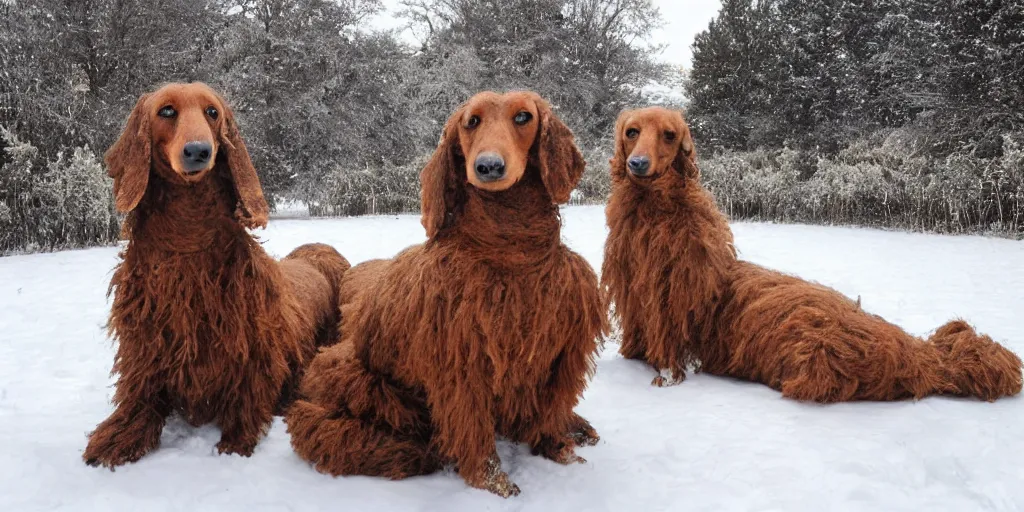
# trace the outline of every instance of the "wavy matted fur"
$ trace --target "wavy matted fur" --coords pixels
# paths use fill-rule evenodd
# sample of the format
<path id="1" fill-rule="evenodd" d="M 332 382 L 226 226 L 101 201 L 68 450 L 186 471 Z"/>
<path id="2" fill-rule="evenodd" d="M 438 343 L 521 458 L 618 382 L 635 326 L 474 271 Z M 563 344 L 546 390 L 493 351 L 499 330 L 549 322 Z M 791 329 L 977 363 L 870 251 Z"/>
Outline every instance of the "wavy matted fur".
<path id="1" fill-rule="evenodd" d="M 582 173 L 584 163 L 571 134 L 541 98 L 532 93 L 480 93 L 457 110 L 447 122 L 440 145 L 421 174 L 422 220 L 430 239 L 424 244 L 408 248 L 391 260 L 377 260 L 356 266 L 343 278 L 343 342 L 320 352 L 305 375 L 300 398 L 285 417 L 295 450 L 320 471 L 335 475 L 370 475 L 398 478 L 427 473 L 452 462 L 468 484 L 506 497 L 520 492 L 501 468 L 495 445 L 497 435 L 530 445 L 534 452 L 564 464 L 583 460 L 575 455 L 574 446 L 596 443 L 597 434 L 587 421 L 572 412 L 593 369 L 598 340 L 607 329 L 595 274 L 587 263 L 561 243 L 558 203 L 565 202 Z M 507 166 L 504 179 L 478 185 L 472 164 L 483 153 L 500 155 Z M 530 117 L 521 125 L 512 122 Z"/>
<path id="2" fill-rule="evenodd" d="M 765 383 L 793 399 L 825 402 L 919 398 L 932 394 L 972 395 L 989 401 L 1021 391 L 1021 361 L 1016 355 L 960 321 L 949 322 L 924 341 L 865 311 L 858 304 L 832 289 L 737 260 L 729 224 L 701 184 L 689 130 L 681 114 L 658 108 L 624 112 L 617 121 L 615 155 L 611 162 L 613 189 L 606 211 L 609 230 L 601 279 L 606 301 L 613 302 L 623 330 L 621 352 L 625 357 L 645 360 L 661 372 L 653 384 L 671 384 L 682 380 L 689 364 L 702 371 Z M 639 157 L 650 159 L 650 169 L 644 177 L 628 169 L 627 160 Z"/>
<path id="3" fill-rule="evenodd" d="M 258 180 L 229 108 L 215 92 L 202 84 L 171 84 L 139 99 L 120 138 L 105 157 L 115 183 L 116 205 L 127 214 L 122 234 L 129 240 L 109 285 L 114 297 L 108 328 L 118 343 L 113 372 L 119 375 L 114 396 L 115 411 L 91 433 L 83 458 L 91 465 L 114 466 L 137 460 L 157 446 L 166 416 L 176 411 L 194 425 L 216 421 L 223 431 L 217 450 L 249 456 L 269 425 L 276 405 L 283 409 L 318 343 L 327 341 L 339 319 L 337 289 L 348 262 L 332 248 L 318 243 L 300 247 L 279 263 L 270 258 L 244 227 L 265 225 L 267 208 Z M 209 142 L 213 152 L 205 168 L 186 173 L 181 156 L 184 142 Z M 170 106 L 174 115 L 157 115 Z"/>

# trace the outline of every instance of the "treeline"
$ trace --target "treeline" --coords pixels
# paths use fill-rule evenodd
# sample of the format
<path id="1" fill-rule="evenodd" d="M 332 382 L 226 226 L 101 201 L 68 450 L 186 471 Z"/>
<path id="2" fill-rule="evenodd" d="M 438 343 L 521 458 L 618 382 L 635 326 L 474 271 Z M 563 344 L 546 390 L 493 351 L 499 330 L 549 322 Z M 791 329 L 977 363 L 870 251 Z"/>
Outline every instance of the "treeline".
<path id="1" fill-rule="evenodd" d="M 1024 234 L 1024 34 L 1024 0 L 843 0 L 724 0 L 720 14 L 695 40 L 693 67 L 687 87 L 695 136 L 705 155 L 706 173 L 720 200 L 735 216 L 777 220 L 869 224 L 951 232 L 978 231 Z"/>
<path id="2" fill-rule="evenodd" d="M 592 161 L 584 190 L 593 200 L 603 200 L 612 124 L 620 108 L 641 103 L 643 87 L 671 72 L 654 60 L 648 38 L 661 19 L 649 0 L 405 0 L 394 14 L 408 21 L 422 43 L 412 48 L 393 33 L 368 30 L 367 23 L 383 6 L 376 0 L 0 0 L 0 227 L 0 251 L 59 248 L 109 242 L 117 237 L 117 225 L 100 156 L 116 137 L 138 94 L 169 81 L 205 81 L 224 93 L 235 110 L 268 197 L 303 201 L 315 215 L 379 213 L 418 210 L 418 170 L 435 146 L 444 120 L 458 104 L 479 90 L 531 88 L 550 99 Z M 97 192 L 86 201 L 56 200 L 54 194 L 71 197 L 75 188 Z"/>
<path id="3" fill-rule="evenodd" d="M 224 92 L 236 112 L 269 197 L 307 203 L 313 215 L 349 215 L 417 210 L 419 170 L 436 143 L 442 123 L 455 106 L 478 90 L 530 88 L 549 98 L 575 132 L 589 164 L 575 200 L 602 201 L 608 191 L 607 168 L 614 119 L 622 107 L 674 100 L 644 95 L 650 83 L 678 84 L 681 75 L 656 61 L 649 37 L 661 18 L 649 0 L 404 0 L 392 15 L 407 21 L 421 43 L 411 47 L 394 33 L 368 30 L 368 21 L 383 8 L 377 0 L 0 0 L 0 252 L 81 246 L 114 241 L 118 225 L 101 160 L 139 94 L 164 82 L 203 80 Z M 725 209 L 738 218 L 830 223 L 850 223 L 957 232 L 1024 234 L 1024 1 L 990 0 L 724 0 L 721 12 L 695 40 L 693 65 L 686 83 L 688 114 L 699 146 L 705 177 Z"/>

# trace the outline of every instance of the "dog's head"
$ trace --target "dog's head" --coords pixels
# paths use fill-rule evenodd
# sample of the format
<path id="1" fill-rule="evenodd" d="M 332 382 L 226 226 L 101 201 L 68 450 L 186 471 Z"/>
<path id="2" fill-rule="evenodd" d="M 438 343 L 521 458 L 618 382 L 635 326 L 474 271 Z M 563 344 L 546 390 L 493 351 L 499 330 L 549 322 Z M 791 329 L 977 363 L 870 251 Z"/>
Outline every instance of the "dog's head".
<path id="1" fill-rule="evenodd" d="M 240 134 L 232 112 L 220 95 L 204 83 L 170 84 L 140 97 L 130 115 L 124 130 L 116 142 L 104 155 L 109 174 L 114 180 L 115 203 L 120 212 L 129 212 L 136 208 L 151 184 L 150 173 L 156 173 L 162 181 L 179 186 L 192 186 L 209 178 L 215 168 L 227 169 L 225 175 L 233 182 L 238 201 L 237 215 L 240 222 L 247 227 L 265 226 L 269 212 L 257 175 Z"/>
<path id="2" fill-rule="evenodd" d="M 484 91 L 474 96 L 452 114 L 445 125 L 439 145 L 421 174 L 421 198 L 422 222 L 430 238 L 452 223 L 469 187 L 490 192 L 505 192 L 535 168 L 553 203 L 560 204 L 568 201 L 570 193 L 582 175 L 585 161 L 573 141 L 573 134 L 554 114 L 549 104 L 533 92 L 515 92 L 504 94 Z"/>
<path id="3" fill-rule="evenodd" d="M 621 113 L 616 123 L 615 142 L 615 154 L 611 161 L 612 178 L 618 181 L 627 179 L 640 186 L 669 187 L 700 178 L 696 162 L 696 154 L 689 128 L 682 113 L 659 107 L 650 107 L 637 110 L 628 110 Z"/>

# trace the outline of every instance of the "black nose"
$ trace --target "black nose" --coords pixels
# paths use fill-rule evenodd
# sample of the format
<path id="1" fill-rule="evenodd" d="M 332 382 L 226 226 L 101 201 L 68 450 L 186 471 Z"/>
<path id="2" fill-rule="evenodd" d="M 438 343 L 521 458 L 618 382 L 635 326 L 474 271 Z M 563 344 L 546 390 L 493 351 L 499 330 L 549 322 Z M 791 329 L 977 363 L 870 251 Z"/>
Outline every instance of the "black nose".
<path id="1" fill-rule="evenodd" d="M 212 155 L 212 145 L 207 142 L 196 141 L 185 143 L 183 150 L 183 157 L 184 169 L 187 174 L 192 174 L 205 169 L 208 165 Z"/>
<path id="2" fill-rule="evenodd" d="M 634 175 L 641 176 L 645 176 L 648 172 L 650 168 L 650 159 L 642 156 L 635 156 L 629 158 L 627 163 L 630 170 Z"/>
<path id="3" fill-rule="evenodd" d="M 505 163 L 501 156 L 494 153 L 482 153 L 475 159 L 475 172 L 482 182 L 492 182 L 501 179 L 505 174 Z"/>

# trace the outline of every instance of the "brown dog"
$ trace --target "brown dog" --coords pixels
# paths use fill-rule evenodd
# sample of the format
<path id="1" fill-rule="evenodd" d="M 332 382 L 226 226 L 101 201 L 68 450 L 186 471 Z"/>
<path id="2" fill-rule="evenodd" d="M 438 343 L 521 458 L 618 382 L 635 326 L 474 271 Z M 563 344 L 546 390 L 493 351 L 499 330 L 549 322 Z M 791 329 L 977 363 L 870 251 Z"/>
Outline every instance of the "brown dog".
<path id="1" fill-rule="evenodd" d="M 584 260 L 561 243 L 558 203 L 565 203 L 585 166 L 570 132 L 537 94 L 523 92 L 500 95 L 488 92 L 475 95 L 448 119 L 440 145 L 421 174 L 422 219 L 429 241 L 407 249 L 391 260 L 377 260 L 353 267 L 343 281 L 343 341 L 316 356 L 303 381 L 300 398 L 285 417 L 295 450 L 320 471 L 335 475 L 368 475 L 400 478 L 427 473 L 452 462 L 469 485 L 507 497 L 520 491 L 503 470 L 495 446 L 496 436 L 528 444 L 536 453 L 563 464 L 581 461 L 574 446 L 595 443 L 599 437 L 586 421 L 573 412 L 593 368 L 598 339 L 607 327 L 594 272 Z"/>
<path id="2" fill-rule="evenodd" d="M 623 329 L 621 351 L 625 357 L 645 360 L 661 372 L 653 383 L 661 385 L 681 382 L 690 363 L 702 371 L 765 383 L 791 398 L 823 402 L 920 398 L 930 394 L 974 395 L 986 400 L 1019 393 L 1022 383 L 1020 358 L 960 320 L 945 324 L 926 343 L 878 317 L 864 312 L 859 304 L 826 287 L 737 260 L 731 230 L 710 194 L 701 186 L 692 138 L 681 114 L 659 108 L 623 112 L 617 121 L 615 155 L 611 162 L 613 190 L 606 212 L 610 234 L 606 243 L 602 281 L 607 300 L 612 301 Z"/>
<path id="3" fill-rule="evenodd" d="M 249 456 L 270 424 L 276 405 L 285 406 L 319 341 L 330 340 L 339 315 L 337 291 L 349 263 L 329 245 L 303 245 L 279 263 L 270 258 L 244 227 L 266 226 L 268 210 L 258 179 L 229 108 L 215 92 L 203 84 L 171 84 L 139 99 L 118 142 L 105 154 L 119 210 L 128 213 L 122 233 L 129 239 L 111 282 L 114 298 L 108 329 L 119 343 L 113 370 L 118 375 L 114 413 L 94 430 L 83 456 L 88 464 L 112 467 L 136 460 L 157 447 L 166 416 L 176 410 L 193 426 L 214 421 L 223 431 L 218 451 Z"/>

